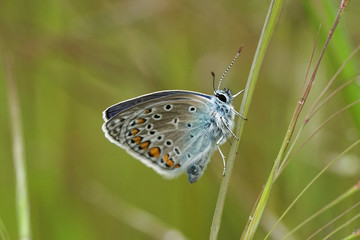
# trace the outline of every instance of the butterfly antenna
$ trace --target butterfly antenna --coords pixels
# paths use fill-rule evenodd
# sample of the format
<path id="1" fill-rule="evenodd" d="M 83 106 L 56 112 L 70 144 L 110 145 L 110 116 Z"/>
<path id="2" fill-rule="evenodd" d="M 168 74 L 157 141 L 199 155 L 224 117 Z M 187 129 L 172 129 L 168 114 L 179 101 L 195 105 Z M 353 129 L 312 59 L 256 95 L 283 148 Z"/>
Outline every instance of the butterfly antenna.
<path id="1" fill-rule="evenodd" d="M 218 90 L 220 90 L 220 86 L 223 79 L 231 67 L 232 66 L 239 55 L 243 47 L 243 45 L 241 45 L 234 58 L 223 74 L 219 81 L 218 86 Z"/>
<path id="2" fill-rule="evenodd" d="M 211 72 L 211 74 L 213 78 L 213 86 L 214 94 L 216 94 L 215 85 L 215 73 L 213 72 Z"/>

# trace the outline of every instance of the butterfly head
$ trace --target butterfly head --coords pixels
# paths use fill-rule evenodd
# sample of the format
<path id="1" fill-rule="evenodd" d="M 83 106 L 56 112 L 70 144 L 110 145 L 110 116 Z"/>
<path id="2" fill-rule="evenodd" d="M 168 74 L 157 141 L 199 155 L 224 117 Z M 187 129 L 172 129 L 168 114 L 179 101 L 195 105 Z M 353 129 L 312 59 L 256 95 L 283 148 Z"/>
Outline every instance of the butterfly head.
<path id="1" fill-rule="evenodd" d="M 230 90 L 226 88 L 223 89 L 225 90 L 218 90 L 214 91 L 214 94 L 216 98 L 216 100 L 220 102 L 220 103 L 231 104 L 233 100 L 233 96 Z"/>

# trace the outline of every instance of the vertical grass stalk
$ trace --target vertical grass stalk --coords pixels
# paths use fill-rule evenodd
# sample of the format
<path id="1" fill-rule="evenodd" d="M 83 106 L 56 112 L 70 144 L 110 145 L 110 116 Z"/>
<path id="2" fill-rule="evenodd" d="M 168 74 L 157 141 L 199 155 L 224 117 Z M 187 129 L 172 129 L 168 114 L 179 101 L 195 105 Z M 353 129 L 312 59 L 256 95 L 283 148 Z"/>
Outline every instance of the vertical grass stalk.
<path id="1" fill-rule="evenodd" d="M 19 237 L 20 240 L 31 240 L 30 221 L 30 215 L 28 195 L 27 188 L 26 172 L 24 152 L 23 143 L 23 134 L 22 136 L 20 109 L 17 92 L 15 80 L 13 74 L 13 70 L 12 66 L 11 61 L 6 55 L 4 58 L 5 77 L 7 84 L 8 100 L 10 116 L 10 122 L 12 134 L 13 156 L 14 165 L 16 180 L 16 203 L 17 217 Z"/>
<path id="2" fill-rule="evenodd" d="M 257 81 L 258 76 L 262 62 L 264 58 L 266 50 L 269 45 L 271 37 L 275 27 L 276 22 L 278 18 L 282 4 L 283 4 L 283 0 L 272 0 L 268 11 L 255 55 L 253 61 L 246 86 L 240 109 L 241 114 L 246 117 L 248 112 Z M 229 157 L 227 161 L 226 174 L 223 180 L 220 188 L 217 202 L 214 214 L 210 232 L 210 239 L 214 240 L 217 239 L 220 227 L 226 196 L 228 189 L 230 181 L 231 175 L 235 160 L 236 154 L 240 141 L 240 140 L 233 144 L 230 150 Z M 234 133 L 241 139 L 242 134 L 244 126 L 243 122 L 240 117 L 236 125 L 237 127 Z"/>

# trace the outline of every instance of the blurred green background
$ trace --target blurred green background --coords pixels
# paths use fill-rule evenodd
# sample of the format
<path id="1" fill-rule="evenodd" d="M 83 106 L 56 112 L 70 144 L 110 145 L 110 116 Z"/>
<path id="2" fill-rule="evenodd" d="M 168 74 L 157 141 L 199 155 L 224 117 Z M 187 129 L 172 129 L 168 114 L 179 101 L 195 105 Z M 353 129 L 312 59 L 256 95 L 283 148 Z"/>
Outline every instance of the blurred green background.
<path id="1" fill-rule="evenodd" d="M 258 40 L 270 1 L 202 1 L 133 0 L 121 1 L 104 0 L 100 1 L 33 1 L 5 0 L 0 3 L 0 55 L 10 60 L 17 85 L 20 103 L 31 210 L 31 224 L 33 239 L 175 239 L 179 234 L 189 239 L 207 239 L 222 177 L 222 163 L 220 155 L 215 152 L 205 174 L 198 183 L 190 185 L 185 174 L 174 180 L 166 180 L 107 140 L 102 131 L 102 111 L 112 104 L 150 92 L 168 89 L 184 89 L 212 94 L 211 70 L 219 77 L 231 61 L 241 43 L 244 47 L 243 51 L 222 84 L 235 92 L 244 88 Z M 298 99 L 318 29 L 321 24 L 318 54 L 335 16 L 339 1 L 286 1 L 260 73 L 259 79 L 241 143 L 224 212 L 219 239 L 239 239 L 252 208 L 267 178 Z M 331 160 L 359 137 L 359 121 L 354 110 L 345 112 L 331 122 L 296 156 L 275 185 L 263 221 L 255 238 L 262 239 L 272 224 L 308 182 Z M 358 181 L 360 174 L 359 148 L 340 161 L 313 186 L 283 221 L 283 225 L 275 230 L 274 237 L 281 236 Z M 8 96 L 3 61 L 0 68 L 0 218 L 11 239 L 18 238 L 15 202 L 15 177 L 13 163 Z M 325 55 L 308 103 L 312 102 L 352 50 L 360 43 L 359 18 L 360 2 L 352 1 L 345 12 L 334 39 Z M 342 91 L 327 104 L 310 123 L 302 138 L 308 136 L 330 115 L 351 101 L 347 91 Z M 359 200 L 359 193 L 296 233 L 297 239 L 303 239 Z M 331 90 L 335 89 L 343 82 L 359 74 L 358 54 L 350 64 L 350 69 L 337 80 Z M 345 236 L 360 225 L 359 220 L 343 229 L 339 236 Z M 226 155 L 230 147 L 227 143 L 221 147 Z M 241 98 L 237 98 L 234 103 L 236 109 L 240 107 Z M 345 223 L 359 208 L 340 221 Z"/>

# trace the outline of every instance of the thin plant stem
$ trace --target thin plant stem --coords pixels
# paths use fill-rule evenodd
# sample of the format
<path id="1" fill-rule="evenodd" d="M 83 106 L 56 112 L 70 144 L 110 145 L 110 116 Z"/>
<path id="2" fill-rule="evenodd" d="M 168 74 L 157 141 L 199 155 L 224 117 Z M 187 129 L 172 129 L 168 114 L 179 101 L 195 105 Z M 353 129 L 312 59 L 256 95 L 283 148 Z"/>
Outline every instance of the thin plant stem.
<path id="1" fill-rule="evenodd" d="M 332 37 L 340 18 L 340 16 L 346 6 L 346 1 L 342 1 L 341 5 L 332 28 L 331 29 L 328 36 L 316 65 L 302 97 L 298 102 L 286 133 L 284 139 L 274 163 L 273 167 L 270 174 L 265 186 L 261 194 L 261 196 L 254 211 L 249 219 L 248 229 L 243 233 L 242 239 L 252 239 L 263 212 L 268 199 L 269 198 L 271 189 L 275 179 L 275 177 L 278 172 L 278 167 L 289 144 L 295 129 L 299 116 L 303 109 L 305 103 L 309 95 L 322 59 L 325 51 Z M 268 238 L 275 227 L 280 221 L 278 221 L 273 227 L 265 238 L 266 239 Z M 248 233 L 251 232 L 251 234 Z"/>
<path id="2" fill-rule="evenodd" d="M 282 239 L 283 240 L 284 240 L 294 233 L 306 224 L 324 212 L 332 207 L 333 207 L 340 203 L 344 200 L 358 192 L 359 192 L 360 186 L 360 181 L 355 185 L 353 186 L 345 192 L 335 199 L 319 210 L 311 216 L 298 225 L 284 236 Z M 360 202 L 358 202 L 356 206 L 360 204 Z"/>
<path id="3" fill-rule="evenodd" d="M 270 195 L 270 192 L 276 176 L 278 172 L 278 167 L 289 144 L 293 134 L 299 117 L 305 103 L 310 93 L 313 84 L 323 56 L 329 42 L 332 37 L 338 23 L 341 15 L 346 6 L 347 1 L 342 1 L 341 5 L 332 28 L 331 29 L 328 36 L 320 55 L 309 82 L 306 88 L 295 109 L 293 116 L 286 133 L 284 139 L 274 163 L 273 167 L 270 174 L 265 186 L 261 194 L 259 201 L 256 206 L 255 210 L 252 214 L 247 225 L 247 229 L 243 234 L 242 239 L 252 239 L 265 206 Z M 269 237 L 270 232 L 266 237 Z M 251 232 L 251 234 L 248 233 Z"/>
<path id="4" fill-rule="evenodd" d="M 336 217 L 319 229 L 309 237 L 306 239 L 309 240 L 311 239 L 326 228 L 333 224 L 334 223 L 339 219 L 344 216 L 349 212 L 355 208 L 360 205 L 360 202 L 357 202 L 356 204 L 346 210 Z"/>
<path id="5" fill-rule="evenodd" d="M 309 121 L 312 116 L 314 116 L 315 113 L 320 110 L 321 107 L 326 103 L 341 90 L 355 81 L 360 79 L 360 75 L 351 79 L 344 83 L 335 90 L 321 102 L 319 104 L 313 111 L 309 112 L 305 119 L 305 121 Z"/>
<path id="6" fill-rule="evenodd" d="M 277 179 L 290 161 L 310 140 L 325 126 L 328 122 L 341 113 L 355 105 L 359 103 L 360 103 L 360 99 L 342 108 L 341 109 L 334 113 L 323 122 L 307 139 L 300 145 L 296 151 L 292 152 L 292 150 L 294 146 L 294 142 L 298 142 L 297 141 L 302 131 L 306 124 L 304 121 L 304 124 L 299 129 L 297 134 L 293 143 L 290 147 L 288 152 L 284 159 L 288 159 L 290 160 L 285 160 L 283 161 L 281 166 L 280 166 L 276 176 L 275 179 Z M 292 153 L 291 157 L 289 157 L 290 153 Z"/>
<path id="7" fill-rule="evenodd" d="M 10 114 L 10 120 L 12 133 L 13 149 L 13 155 L 14 165 L 16 180 L 16 203 L 17 217 L 19 237 L 20 240 L 31 240 L 30 215 L 30 209 L 28 197 L 27 186 L 27 182 L 24 150 L 23 143 L 23 137 L 22 133 L 21 124 L 20 108 L 18 98 L 16 85 L 15 80 L 13 74 L 13 70 L 11 61 L 6 55 L 4 58 L 5 74 L 6 74 L 5 78 L 7 83 L 8 98 Z"/>
<path id="8" fill-rule="evenodd" d="M 287 165 L 290 160 L 287 160 L 300 135 L 312 116 L 332 97 L 347 86 L 353 82 L 359 79 L 360 76 L 356 76 L 356 77 L 346 82 L 339 87 L 334 91 L 320 103 L 319 103 L 321 98 L 325 95 L 325 93 L 329 88 L 333 82 L 338 76 L 342 71 L 346 65 L 352 58 L 360 49 L 360 44 L 350 55 L 341 66 L 333 76 L 327 85 L 321 93 L 314 102 L 312 106 L 308 112 L 305 118 L 305 120 L 298 130 L 297 135 L 289 148 L 289 149 L 280 166 L 275 178 L 277 179 L 281 173 Z M 314 49 L 313 50 L 309 66 L 310 66 L 312 59 L 313 59 Z M 305 84 L 308 74 L 309 68 L 308 68 L 305 79 Z M 315 43 L 314 48 L 316 45 Z"/>
<path id="9" fill-rule="evenodd" d="M 335 158 L 331 161 L 314 177 L 306 186 L 300 193 L 293 201 L 289 206 L 279 218 L 278 220 L 273 226 L 269 232 L 266 236 L 265 239 L 268 239 L 273 230 L 275 229 L 278 224 L 286 215 L 292 208 L 295 204 L 303 195 L 315 182 L 322 174 L 326 171 L 338 160 L 343 156 L 357 145 L 360 143 L 360 139 L 359 139 L 352 144 Z"/>
<path id="10" fill-rule="evenodd" d="M 323 240 L 327 240 L 328 239 L 337 232 L 348 225 L 353 222 L 357 219 L 360 218 L 360 213 L 356 215 L 346 222 L 335 229 L 333 231 L 323 238 Z"/>
<path id="11" fill-rule="evenodd" d="M 310 70 L 314 57 L 316 48 L 318 43 L 319 37 L 321 26 L 319 26 L 319 27 L 316 38 L 315 37 L 315 42 L 313 47 L 310 59 L 305 76 L 305 80 L 304 80 L 302 88 L 300 92 L 300 95 L 302 95 L 309 75 Z"/>
<path id="12" fill-rule="evenodd" d="M 353 45 L 348 37 L 349 35 L 345 26 L 341 26 L 337 29 L 338 33 L 337 36 L 333 41 L 333 46 L 328 52 L 329 56 L 331 56 L 332 61 L 327 62 L 330 68 L 334 68 L 338 64 L 342 64 L 352 51 Z M 321 21 L 329 22 L 327 21 L 332 18 L 334 11 L 336 11 L 334 4 L 333 5 L 334 1 L 322 0 L 318 2 L 320 4 L 314 4 L 314 1 L 310 0 L 301 1 L 305 8 L 308 15 L 308 19 L 313 22 L 315 26 Z M 352 102 L 360 98 L 360 84 L 353 84 L 343 92 L 343 98 L 347 103 Z M 349 79 L 358 74 L 359 74 L 359 70 L 358 63 L 354 61 L 347 66 L 346 70 L 341 73 L 342 79 Z M 360 106 L 351 109 L 350 113 L 351 113 L 357 131 L 360 133 Z M 321 10 L 321 18 L 324 20 L 320 20 L 320 14 L 317 13 Z M 320 6 L 318 5 L 321 4 L 321 9 L 318 9 L 316 6 Z M 321 33 L 320 38 L 322 39 L 325 37 Z M 345 21 L 350 19 L 344 19 Z"/>
<path id="13" fill-rule="evenodd" d="M 314 102 L 307 115 L 306 119 L 310 117 L 309 116 L 314 114 L 322 105 L 322 103 L 318 104 L 321 98 L 325 95 L 326 91 L 330 88 L 331 85 L 340 74 L 347 64 L 354 56 L 360 49 L 360 45 L 355 48 L 355 49 L 350 55 L 344 62 L 333 76 L 321 93 L 320 93 L 318 97 Z M 341 89 L 343 88 L 338 88 Z M 323 102 L 325 102 L 324 100 Z"/>
<path id="14" fill-rule="evenodd" d="M 300 100 L 298 104 L 291 122 L 289 126 L 288 131 L 285 137 L 281 148 L 280 149 L 277 159 L 275 162 L 274 166 L 278 165 L 281 159 L 281 157 L 289 143 L 299 116 L 308 97 L 313 84 L 322 59 L 324 55 L 326 49 L 330 41 L 339 22 L 341 16 L 345 9 L 347 5 L 348 1 L 342 0 L 332 28 L 331 28 L 320 55 L 309 82 L 303 96 Z M 358 140 L 336 158 L 332 161 L 321 171 L 315 177 L 303 190 L 295 199 L 280 217 L 274 225 L 266 236 L 265 239 L 269 238 L 272 232 L 278 224 L 284 217 L 287 213 L 310 186 L 342 155 L 360 142 L 360 140 Z M 273 171 L 269 176 L 273 177 Z M 269 182 L 268 179 L 267 186 Z M 277 169 L 281 171 L 281 169 Z M 277 174 L 278 177 L 278 171 Z"/>
<path id="15" fill-rule="evenodd" d="M 251 68 L 248 79 L 239 113 L 240 112 L 246 118 L 249 109 L 257 81 L 261 65 L 270 42 L 271 37 L 274 30 L 277 19 L 279 15 L 283 0 L 272 0 L 269 9 L 259 41 L 258 45 Z M 210 240 L 216 240 L 220 229 L 221 221 L 222 216 L 229 185 L 237 151 L 240 141 L 240 140 L 232 145 L 229 155 L 229 158 L 227 162 L 226 173 L 221 184 L 211 227 L 210 232 Z M 242 134 L 244 127 L 243 121 L 240 117 L 237 122 L 237 127 L 235 133 L 239 139 L 241 139 Z"/>
<path id="16" fill-rule="evenodd" d="M 291 161 L 292 157 L 296 155 L 305 145 L 324 125 L 334 117 L 344 111 L 353 106 L 359 102 L 359 100 L 356 101 L 344 107 L 333 114 L 326 120 L 324 121 L 316 131 L 314 131 L 312 135 L 294 152 L 292 150 L 297 142 L 303 130 L 313 115 L 319 110 L 321 106 L 325 103 L 332 97 L 341 90 L 356 80 L 359 79 L 360 75 L 348 81 L 343 84 L 328 96 L 324 101 L 320 103 L 320 106 L 316 108 L 312 115 L 308 114 L 306 119 L 300 127 L 297 132 L 297 134 L 288 150 L 286 155 L 280 166 L 275 178 L 277 179 L 288 164 Z M 290 158 L 290 154 L 292 154 L 292 155 Z"/>
<path id="17" fill-rule="evenodd" d="M 332 38 L 333 35 L 340 20 L 340 18 L 344 11 L 347 5 L 348 1 L 346 0 L 342 0 L 335 19 L 332 27 L 329 32 L 328 36 L 323 47 L 318 60 L 313 71 L 312 75 L 303 95 L 300 99 L 296 108 L 284 140 L 288 144 L 284 145 L 283 144 L 284 148 L 279 150 L 281 151 L 285 151 L 290 141 L 291 137 L 294 132 L 294 130 L 301 112 L 302 112 L 303 107 L 307 100 L 314 82 L 322 59 L 329 43 Z M 276 173 L 276 179 L 279 175 L 280 174 L 278 173 L 283 171 L 283 167 L 285 163 L 284 159 L 283 159 L 281 164 Z M 302 130 L 303 129 L 305 124 L 303 124 L 300 129 Z M 305 118 L 305 123 L 307 122 Z M 290 146 L 291 147 L 294 145 Z"/>

